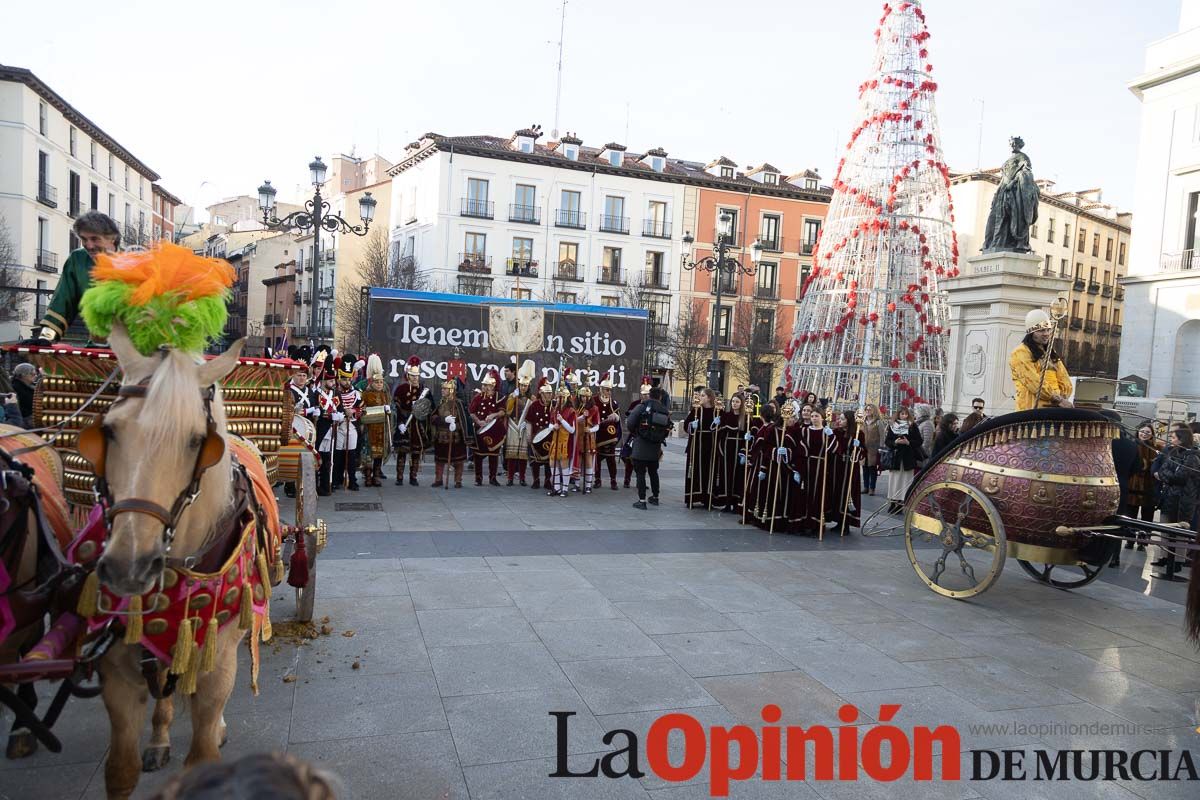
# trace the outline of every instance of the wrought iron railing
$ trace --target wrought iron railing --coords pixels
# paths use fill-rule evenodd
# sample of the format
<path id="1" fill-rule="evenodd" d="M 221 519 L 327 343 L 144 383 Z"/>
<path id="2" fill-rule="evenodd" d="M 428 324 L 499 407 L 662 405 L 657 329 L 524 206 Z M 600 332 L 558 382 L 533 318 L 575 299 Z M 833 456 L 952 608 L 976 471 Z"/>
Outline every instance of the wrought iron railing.
<path id="1" fill-rule="evenodd" d="M 537 224 L 541 223 L 540 213 L 541 209 L 537 206 L 516 204 L 509 204 L 509 221 L 514 222 Z"/>
<path id="2" fill-rule="evenodd" d="M 587 224 L 586 217 L 586 213 L 577 210 L 565 209 L 558 209 L 555 223 L 557 227 L 562 227 L 580 229 L 586 229 Z"/>
<path id="3" fill-rule="evenodd" d="M 554 279 L 558 280 L 575 281 L 582 282 L 584 279 L 584 271 L 582 266 L 576 262 L 568 260 L 564 260 L 559 262 L 555 267 Z"/>
<path id="4" fill-rule="evenodd" d="M 643 275 L 642 284 L 644 288 L 657 289 L 665 290 L 670 288 L 669 277 L 665 272 L 660 271 L 646 270 Z"/>
<path id="5" fill-rule="evenodd" d="M 645 218 L 643 226 L 643 235 L 649 237 L 669 239 L 672 235 L 672 225 L 670 221 L 649 218 Z"/>
<path id="6" fill-rule="evenodd" d="M 625 285 L 625 277 L 623 272 L 620 267 L 608 266 L 601 266 L 598 272 L 597 283 L 609 285 Z"/>
<path id="7" fill-rule="evenodd" d="M 529 277 L 538 277 L 538 270 L 539 264 L 538 260 L 518 258 L 507 258 L 505 273 L 510 276 Z"/>
<path id="8" fill-rule="evenodd" d="M 460 216 L 490 219 L 494 218 L 494 203 L 490 201 L 467 198 L 462 198 Z"/>
<path id="9" fill-rule="evenodd" d="M 482 253 L 469 253 L 459 253 L 458 271 L 468 273 L 489 274 L 491 271 L 492 258 Z"/>
<path id="10" fill-rule="evenodd" d="M 1193 269 L 1195 250 L 1190 249 L 1175 253 L 1163 253 L 1161 257 L 1160 266 L 1160 271 L 1165 272 L 1172 272 L 1185 271 Z"/>
<path id="11" fill-rule="evenodd" d="M 38 193 L 37 197 L 38 201 L 50 207 L 57 208 L 57 189 L 45 181 L 40 181 L 38 185 Z"/>
<path id="12" fill-rule="evenodd" d="M 1088 282 L 1088 286 L 1087 290 L 1089 294 L 1095 294 L 1099 293 L 1100 289 L 1100 285 L 1098 281 L 1091 280 Z"/>
<path id="13" fill-rule="evenodd" d="M 629 233 L 629 217 L 602 215 L 599 225 L 599 231 L 608 232 L 627 234 Z"/>
<path id="14" fill-rule="evenodd" d="M 35 268 L 39 271 L 50 273 L 58 273 L 58 256 L 56 253 L 42 249 L 37 249 L 36 252 Z"/>

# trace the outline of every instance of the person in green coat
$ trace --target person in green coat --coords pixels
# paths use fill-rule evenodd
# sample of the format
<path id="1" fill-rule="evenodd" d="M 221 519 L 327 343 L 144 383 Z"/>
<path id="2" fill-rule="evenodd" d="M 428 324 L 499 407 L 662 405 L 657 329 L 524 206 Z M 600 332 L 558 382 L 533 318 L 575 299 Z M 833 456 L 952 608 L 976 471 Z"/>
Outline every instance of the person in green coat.
<path id="1" fill-rule="evenodd" d="M 82 214 L 75 222 L 73 228 L 82 246 L 71 253 L 65 261 L 60 279 L 45 313 L 35 329 L 35 336 L 28 343 L 47 345 L 61 339 L 78 316 L 81 298 L 91 283 L 90 272 L 98 255 L 118 251 L 120 244 L 120 231 L 115 221 L 105 214 L 94 210 Z"/>

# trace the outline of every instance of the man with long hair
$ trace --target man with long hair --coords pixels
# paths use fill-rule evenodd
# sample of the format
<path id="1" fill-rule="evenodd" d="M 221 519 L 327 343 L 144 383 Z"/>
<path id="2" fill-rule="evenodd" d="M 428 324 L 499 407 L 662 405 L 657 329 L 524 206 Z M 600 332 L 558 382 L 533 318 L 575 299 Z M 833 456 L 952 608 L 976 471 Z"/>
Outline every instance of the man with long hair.
<path id="1" fill-rule="evenodd" d="M 1040 308 L 1026 314 L 1026 335 L 1010 355 L 1009 364 L 1012 377 L 1016 390 L 1016 411 L 1022 411 L 1042 407 L 1071 408 L 1072 385 L 1063 360 L 1052 348 L 1048 354 L 1055 326 L 1048 313 Z"/>

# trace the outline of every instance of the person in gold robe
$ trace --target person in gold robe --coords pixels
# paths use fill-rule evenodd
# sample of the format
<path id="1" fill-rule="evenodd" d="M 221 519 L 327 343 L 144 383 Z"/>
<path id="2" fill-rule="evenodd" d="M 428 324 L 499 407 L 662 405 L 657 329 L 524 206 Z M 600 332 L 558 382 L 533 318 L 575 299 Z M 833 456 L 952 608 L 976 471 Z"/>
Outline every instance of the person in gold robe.
<path id="1" fill-rule="evenodd" d="M 1016 392 L 1015 404 L 1017 412 L 1042 407 L 1071 408 L 1072 384 L 1063 359 L 1051 347 L 1055 324 L 1048 313 L 1038 308 L 1026 315 L 1026 328 L 1027 332 L 1021 343 L 1010 354 L 1009 365 Z M 1043 381 L 1043 366 L 1047 357 L 1047 348 L 1051 348 Z"/>

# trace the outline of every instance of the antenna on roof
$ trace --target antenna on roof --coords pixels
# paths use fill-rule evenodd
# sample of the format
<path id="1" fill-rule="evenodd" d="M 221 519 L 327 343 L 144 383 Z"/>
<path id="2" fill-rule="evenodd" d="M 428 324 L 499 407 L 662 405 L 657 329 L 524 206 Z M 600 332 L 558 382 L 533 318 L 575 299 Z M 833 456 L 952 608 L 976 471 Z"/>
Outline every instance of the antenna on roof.
<path id="1" fill-rule="evenodd" d="M 556 95 L 554 119 L 554 124 L 551 136 L 553 139 L 557 140 L 559 133 L 559 122 L 561 102 L 562 71 L 563 61 L 563 46 L 565 27 L 565 13 L 567 4 L 567 0 L 563 0 L 562 5 L 560 27 L 560 37 L 558 41 L 558 54 L 556 88 Z"/>

